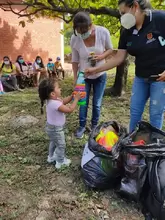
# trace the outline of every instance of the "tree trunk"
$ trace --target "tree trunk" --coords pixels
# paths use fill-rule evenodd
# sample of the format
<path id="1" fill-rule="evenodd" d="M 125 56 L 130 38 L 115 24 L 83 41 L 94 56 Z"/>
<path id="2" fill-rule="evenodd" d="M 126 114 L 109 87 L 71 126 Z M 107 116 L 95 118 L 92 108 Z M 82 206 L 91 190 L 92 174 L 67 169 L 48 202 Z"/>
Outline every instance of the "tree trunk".
<path id="1" fill-rule="evenodd" d="M 116 69 L 116 73 L 114 85 L 109 89 L 109 92 L 110 96 L 121 96 L 123 91 L 124 91 L 126 90 L 127 78 L 129 65 L 129 61 L 128 56 L 125 61 L 119 66 Z"/>

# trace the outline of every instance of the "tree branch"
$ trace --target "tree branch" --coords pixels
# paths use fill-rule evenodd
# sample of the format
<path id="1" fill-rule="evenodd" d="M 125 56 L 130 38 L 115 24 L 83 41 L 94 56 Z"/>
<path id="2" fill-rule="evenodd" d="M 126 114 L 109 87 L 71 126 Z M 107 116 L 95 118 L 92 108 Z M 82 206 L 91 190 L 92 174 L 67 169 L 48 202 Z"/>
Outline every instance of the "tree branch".
<path id="1" fill-rule="evenodd" d="M 42 11 L 49 11 L 57 13 L 59 13 L 59 18 L 64 20 L 67 24 L 68 23 L 72 20 L 74 15 L 81 10 L 82 11 L 86 11 L 92 14 L 97 15 L 103 14 L 118 18 L 120 17 L 118 10 L 110 8 L 104 7 L 96 8 L 92 7 L 88 8 L 82 7 L 76 8 L 72 8 L 67 5 L 64 0 L 59 0 L 59 2 L 63 5 L 57 5 L 52 1 L 54 0 L 48 0 L 48 2 L 50 5 L 51 6 L 46 6 L 46 5 L 40 2 L 37 1 L 39 0 L 35 0 L 34 3 L 24 2 L 8 2 L 0 3 L 0 8 L 5 11 L 10 11 L 20 17 L 27 17 L 32 15 L 36 15 L 38 13 Z M 18 12 L 13 9 L 12 6 L 23 6 L 26 7 Z M 71 15 L 70 19 L 66 19 L 66 17 L 64 16 L 62 16 L 66 14 L 70 14 Z M 27 12 L 27 9 L 35 9 L 31 12 Z M 56 14 L 55 17 L 57 17 Z"/>
<path id="2" fill-rule="evenodd" d="M 27 10 L 29 6 L 26 6 L 26 7 L 19 11 L 19 13 L 23 13 L 22 12 Z"/>
<path id="3" fill-rule="evenodd" d="M 9 11 L 8 12 L 10 11 L 16 15 L 17 15 L 20 17 L 18 18 L 23 17 L 28 17 L 34 15 L 43 10 L 43 9 L 44 8 L 37 9 L 33 12 L 29 13 L 25 13 L 25 11 L 30 7 L 28 6 L 27 6 L 23 9 L 18 12 L 17 12 L 14 10 L 13 9 L 11 5 L 10 5 L 7 7 L 0 6 L 1 9 L 5 11 Z M 45 11 L 46 9 L 47 8 L 44 9 Z M 23 15 L 22 13 L 23 11 Z"/>

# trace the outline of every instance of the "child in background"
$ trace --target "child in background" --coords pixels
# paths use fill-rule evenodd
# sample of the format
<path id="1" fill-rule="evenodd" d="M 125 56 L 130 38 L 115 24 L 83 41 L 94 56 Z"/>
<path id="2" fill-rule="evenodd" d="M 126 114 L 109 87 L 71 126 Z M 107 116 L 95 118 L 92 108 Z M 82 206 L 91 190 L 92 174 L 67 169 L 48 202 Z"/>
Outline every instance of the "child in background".
<path id="1" fill-rule="evenodd" d="M 69 166 L 71 162 L 71 160 L 66 158 L 65 153 L 65 149 L 66 147 L 64 130 L 65 120 L 65 113 L 70 113 L 74 111 L 76 109 L 77 103 L 81 97 L 80 93 L 77 94 L 74 98 L 74 100 L 72 104 L 67 106 L 66 104 L 70 103 L 72 100 L 72 95 L 63 99 L 62 101 L 61 96 L 61 90 L 59 86 L 58 82 L 53 79 L 45 79 L 40 83 L 39 88 L 39 95 L 41 102 L 41 112 L 43 115 L 43 108 L 45 100 L 46 102 L 46 109 L 47 119 L 46 128 L 46 132 L 48 135 L 50 140 L 49 147 L 49 153 L 47 161 L 49 163 L 56 161 L 55 168 L 59 169 L 64 165 Z"/>
<path id="2" fill-rule="evenodd" d="M 32 62 L 29 61 L 27 62 L 28 66 L 28 72 L 29 76 L 32 76 L 33 74 L 33 66 Z"/>
<path id="3" fill-rule="evenodd" d="M 62 73 L 62 77 L 64 80 L 65 74 L 65 72 L 62 66 L 61 62 L 61 58 L 59 57 L 57 57 L 56 60 L 55 64 L 55 68 L 57 75 L 58 78 L 60 78 L 60 74 Z"/>
<path id="4" fill-rule="evenodd" d="M 49 76 L 49 78 L 54 77 L 56 77 L 55 68 L 55 64 L 53 62 L 52 58 L 49 58 L 48 60 L 47 69 Z"/>

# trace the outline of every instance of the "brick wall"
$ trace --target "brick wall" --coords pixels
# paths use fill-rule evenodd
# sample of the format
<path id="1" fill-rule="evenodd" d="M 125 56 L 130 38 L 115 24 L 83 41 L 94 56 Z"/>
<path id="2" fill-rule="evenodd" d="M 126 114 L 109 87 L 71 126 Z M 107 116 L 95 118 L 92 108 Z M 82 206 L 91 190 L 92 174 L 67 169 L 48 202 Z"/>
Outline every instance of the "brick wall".
<path id="1" fill-rule="evenodd" d="M 53 20 L 40 18 L 41 19 L 35 19 L 33 23 L 27 23 L 26 21 L 26 25 L 24 28 L 18 23 L 22 20 L 26 20 L 26 18 L 18 18 L 18 16 L 10 12 L 5 12 L 0 9 L 0 59 L 1 61 L 3 56 L 7 55 L 11 57 L 12 61 L 15 61 L 17 55 L 23 55 L 25 60 L 33 61 L 37 55 L 40 55 L 43 59 L 46 64 L 48 57 L 56 58 L 56 56 L 61 56 L 63 62 L 63 36 L 59 33 L 63 25 L 61 21 L 57 20 Z M 21 10 L 20 5 L 14 9 Z"/>

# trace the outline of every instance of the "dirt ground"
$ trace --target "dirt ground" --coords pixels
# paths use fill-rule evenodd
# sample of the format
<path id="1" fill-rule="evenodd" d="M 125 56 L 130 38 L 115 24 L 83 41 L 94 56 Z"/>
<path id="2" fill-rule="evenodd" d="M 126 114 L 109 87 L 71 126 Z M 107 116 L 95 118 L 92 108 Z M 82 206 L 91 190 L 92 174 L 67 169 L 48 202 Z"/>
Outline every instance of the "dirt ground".
<path id="1" fill-rule="evenodd" d="M 47 164 L 48 139 L 44 132 L 45 116 L 40 116 L 40 105 L 36 88 L 34 89 L 25 89 L 22 93 L 16 92 L 6 94 L 0 97 L 0 220 L 93 220 L 103 220 L 107 219 L 114 220 L 138 220 L 143 219 L 138 210 L 136 204 L 120 199 L 113 190 L 102 192 L 97 192 L 89 191 L 85 188 L 81 174 L 80 164 L 83 147 L 88 137 L 87 132 L 84 139 L 79 141 L 75 139 L 73 134 L 75 129 L 78 125 L 78 111 L 67 116 L 67 132 L 66 136 L 67 144 L 67 153 L 72 160 L 73 164 L 69 168 L 58 171 L 56 171 L 53 165 Z M 120 98 L 111 98 L 105 95 L 102 107 L 101 121 L 114 119 L 127 126 L 129 121 L 129 108 L 130 88 L 132 81 L 131 77 L 128 82 L 128 86 L 126 94 Z M 13 124 L 13 120 L 17 117 L 23 115 L 30 115 L 38 119 L 38 123 L 29 127 L 18 127 Z M 61 83 L 64 95 L 69 95 L 72 90 L 72 80 L 69 78 Z M 90 123 L 91 111 L 91 104 L 90 107 L 88 117 Z M 113 81 L 113 75 L 108 80 Z M 145 112 L 145 117 L 148 115 Z"/>

